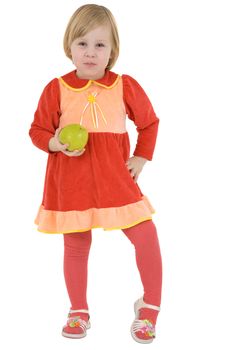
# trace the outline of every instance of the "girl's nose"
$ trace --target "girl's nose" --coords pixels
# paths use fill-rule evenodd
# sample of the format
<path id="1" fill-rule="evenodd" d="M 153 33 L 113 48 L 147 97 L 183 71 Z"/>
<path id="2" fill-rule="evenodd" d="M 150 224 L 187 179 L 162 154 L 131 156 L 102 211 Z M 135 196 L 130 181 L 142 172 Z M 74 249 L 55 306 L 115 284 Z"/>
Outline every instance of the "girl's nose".
<path id="1" fill-rule="evenodd" d="M 93 48 L 87 48 L 86 53 L 85 51 L 85 56 L 88 57 L 95 57 L 95 52 Z"/>

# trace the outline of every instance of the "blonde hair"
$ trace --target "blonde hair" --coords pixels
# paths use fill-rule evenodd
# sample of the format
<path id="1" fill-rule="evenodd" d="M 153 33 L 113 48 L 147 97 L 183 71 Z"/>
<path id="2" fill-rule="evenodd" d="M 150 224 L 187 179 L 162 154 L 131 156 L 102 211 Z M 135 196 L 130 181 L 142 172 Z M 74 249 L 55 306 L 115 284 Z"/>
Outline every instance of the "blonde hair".
<path id="1" fill-rule="evenodd" d="M 94 4 L 88 4 L 80 7 L 76 10 L 70 19 L 67 26 L 64 36 L 63 44 L 65 53 L 68 58 L 72 59 L 71 52 L 71 45 L 74 40 L 79 37 L 86 35 L 90 31 L 101 25 L 110 25 L 111 32 L 112 36 L 112 49 L 110 57 L 108 64 L 106 68 L 110 70 L 114 65 L 118 57 L 119 53 L 119 37 L 116 22 L 111 12 L 106 7 Z"/>

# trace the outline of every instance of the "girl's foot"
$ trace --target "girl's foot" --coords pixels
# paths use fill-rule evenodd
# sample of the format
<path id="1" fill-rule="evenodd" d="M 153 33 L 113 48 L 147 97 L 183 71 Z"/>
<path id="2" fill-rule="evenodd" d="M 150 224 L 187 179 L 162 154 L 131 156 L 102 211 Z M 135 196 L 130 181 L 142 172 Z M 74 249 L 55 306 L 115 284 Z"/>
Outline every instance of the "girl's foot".
<path id="1" fill-rule="evenodd" d="M 73 338 L 82 338 L 86 336 L 86 330 L 90 328 L 91 326 L 89 319 L 90 319 L 89 312 L 88 310 L 82 309 L 80 310 L 70 310 L 68 315 L 67 324 L 63 327 L 62 334 L 64 337 Z"/>
<path id="2" fill-rule="evenodd" d="M 157 315 L 157 311 L 160 311 L 160 308 L 157 306 L 149 304 L 147 304 L 143 301 L 142 297 L 135 302 L 134 307 L 135 315 L 135 319 L 132 324 L 131 329 L 131 334 L 134 340 L 140 343 L 151 343 L 155 337 L 156 336 L 155 327 L 154 319 L 156 320 Z"/>

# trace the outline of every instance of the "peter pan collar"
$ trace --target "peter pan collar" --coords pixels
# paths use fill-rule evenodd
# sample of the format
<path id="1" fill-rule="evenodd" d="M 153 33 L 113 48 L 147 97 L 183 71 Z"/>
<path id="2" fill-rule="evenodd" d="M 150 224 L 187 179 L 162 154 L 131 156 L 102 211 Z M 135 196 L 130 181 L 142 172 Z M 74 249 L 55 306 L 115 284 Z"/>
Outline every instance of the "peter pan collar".
<path id="1" fill-rule="evenodd" d="M 83 90 L 87 88 L 92 84 L 98 85 L 104 87 L 108 89 L 112 88 L 118 81 L 120 77 L 120 76 L 113 72 L 106 69 L 105 74 L 101 79 L 95 80 L 82 79 L 78 78 L 76 74 L 76 70 L 74 70 L 59 78 L 59 79 L 64 85 L 73 90 Z"/>

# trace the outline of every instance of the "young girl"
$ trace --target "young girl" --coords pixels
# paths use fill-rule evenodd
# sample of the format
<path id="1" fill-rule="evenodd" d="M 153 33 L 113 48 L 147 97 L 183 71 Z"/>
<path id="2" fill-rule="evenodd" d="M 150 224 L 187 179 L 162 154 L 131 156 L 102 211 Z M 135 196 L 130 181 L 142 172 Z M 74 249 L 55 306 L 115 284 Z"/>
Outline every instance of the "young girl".
<path id="1" fill-rule="evenodd" d="M 62 233 L 64 240 L 64 273 L 66 285 L 71 304 L 67 322 L 63 328 L 62 335 L 71 338 L 83 338 L 90 327 L 90 318 L 86 296 L 87 284 L 87 269 L 88 257 L 91 244 L 91 229 L 102 228 L 106 230 L 116 230 L 121 229 L 135 247 L 137 265 L 145 293 L 134 303 L 135 317 L 131 327 L 131 333 L 134 340 L 143 343 L 150 343 L 155 337 L 155 324 L 160 309 L 162 273 L 161 257 L 158 239 L 155 226 L 152 220 L 153 209 L 148 199 L 141 191 L 137 183 L 137 179 L 146 161 L 152 159 L 155 145 L 159 121 L 147 96 L 137 81 L 128 75 L 119 75 L 111 71 L 118 57 L 119 51 L 119 38 L 115 21 L 110 11 L 103 6 L 91 4 L 80 7 L 72 16 L 67 26 L 64 38 L 64 49 L 67 57 L 71 59 L 77 69 L 59 78 L 54 79 L 44 88 L 29 133 L 34 145 L 48 153 L 48 159 L 43 197 L 36 220 L 39 231 L 47 233 Z M 88 129 L 89 139 L 83 150 L 67 151 L 68 144 L 61 144 L 58 137 L 60 130 L 65 126 L 72 123 L 79 124 Z M 138 137 L 136 148 L 131 159 L 129 138 L 126 128 L 126 119 L 127 115 L 137 127 Z"/>

